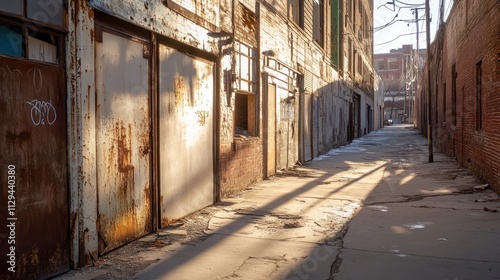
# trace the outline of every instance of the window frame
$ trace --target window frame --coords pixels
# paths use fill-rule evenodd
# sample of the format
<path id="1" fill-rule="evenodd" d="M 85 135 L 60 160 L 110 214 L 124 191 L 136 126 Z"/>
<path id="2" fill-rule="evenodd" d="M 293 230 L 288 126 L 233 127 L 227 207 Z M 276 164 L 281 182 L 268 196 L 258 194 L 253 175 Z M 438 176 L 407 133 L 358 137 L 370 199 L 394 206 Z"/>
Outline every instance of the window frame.
<path id="1" fill-rule="evenodd" d="M 324 11 L 325 9 L 324 4 L 324 0 L 313 0 L 313 40 L 317 43 L 322 47 L 324 47 L 325 37 L 325 15 Z"/>
<path id="2" fill-rule="evenodd" d="M 12 30 L 12 28 L 19 28 L 22 33 L 18 33 L 21 37 L 21 55 L 19 56 L 4 53 L 0 53 L 2 55 L 19 59 L 26 59 L 57 65 L 64 65 L 65 63 L 64 46 L 65 42 L 64 38 L 66 33 L 59 30 L 49 27 L 38 25 L 27 19 L 13 18 L 5 16 L 4 18 L 0 19 L 0 26 L 6 27 L 7 29 Z M 45 44 L 43 47 L 48 47 L 52 46 L 55 50 L 55 56 L 54 61 L 47 60 L 44 56 L 45 52 L 39 53 L 39 57 L 33 57 L 34 54 L 32 50 L 30 52 L 30 46 L 36 43 Z"/>
<path id="3" fill-rule="evenodd" d="M 22 20 L 24 25 L 28 25 L 32 30 L 39 26 L 45 26 L 62 31 L 66 31 L 67 27 L 66 19 L 67 11 L 67 1 L 60 1 L 61 6 L 60 7 L 62 10 L 59 11 L 51 8 L 59 8 L 57 7 L 50 6 L 51 3 L 47 3 L 47 5 L 42 9 L 37 9 L 40 8 L 34 4 L 40 5 L 41 2 L 35 2 L 27 0 L 20 0 L 22 7 L 21 13 L 12 12 L 2 8 L 2 4 L 0 4 L 0 15 L 4 15 Z M 57 24 L 53 19 L 51 22 L 50 18 L 55 18 L 55 15 L 59 15 L 61 17 L 57 20 Z M 58 4 L 59 1 L 53 1 Z M 34 9 L 31 7 L 36 6 Z M 6 8 L 5 2 L 3 2 Z"/>
<path id="4" fill-rule="evenodd" d="M 304 29 L 304 0 L 288 0 L 288 15 L 289 19 L 302 29 Z M 293 9 L 294 6 L 298 6 L 298 9 Z"/>
<path id="5" fill-rule="evenodd" d="M 235 41 L 235 46 L 234 51 L 236 63 L 234 86 L 235 98 L 234 118 L 233 122 L 234 126 L 233 130 L 235 135 L 253 136 L 256 137 L 259 135 L 258 125 L 259 107 L 258 109 L 259 99 L 258 93 L 259 91 L 259 79 L 258 60 L 259 60 L 257 48 L 251 46 L 241 41 Z M 244 102 L 246 105 L 246 117 L 244 118 L 240 116 L 238 110 L 239 102 Z M 246 122 L 246 127 L 242 127 L 242 130 L 237 124 L 242 122 Z M 244 66 L 242 62 L 246 62 L 245 71 L 242 67 Z M 241 100 L 246 97 L 245 101 L 238 101 Z"/>

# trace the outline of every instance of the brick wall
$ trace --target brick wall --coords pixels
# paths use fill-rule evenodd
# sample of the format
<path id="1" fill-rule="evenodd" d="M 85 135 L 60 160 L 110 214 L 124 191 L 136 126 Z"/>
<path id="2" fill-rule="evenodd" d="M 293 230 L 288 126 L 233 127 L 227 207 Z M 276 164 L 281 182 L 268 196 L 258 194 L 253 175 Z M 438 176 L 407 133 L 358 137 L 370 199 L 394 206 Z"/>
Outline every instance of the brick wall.
<path id="1" fill-rule="evenodd" d="M 435 147 L 450 156 L 454 157 L 481 179 L 489 183 L 500 194 L 500 109 L 500 71 L 499 67 L 500 55 L 500 3 L 496 0 L 486 0 L 484 1 L 457 1 L 447 22 L 445 28 L 441 30 L 442 36 L 438 33 L 432 47 L 431 75 L 437 79 L 432 80 L 432 94 L 431 99 L 433 103 L 431 114 Z M 481 61 L 482 77 L 481 97 L 482 115 L 482 129 L 478 128 L 477 108 L 478 104 L 476 86 L 476 65 Z M 454 77 L 452 69 L 454 64 L 456 71 L 456 101 L 452 95 Z M 422 82 L 423 88 L 427 92 L 427 83 L 425 78 Z M 421 128 L 425 127 L 425 123 L 418 123 Z M 421 114 L 425 108 L 419 108 Z"/>
<path id="2" fill-rule="evenodd" d="M 224 198 L 230 196 L 263 179 L 263 150 L 260 138 L 236 138 L 233 143 L 227 143 L 221 144 L 220 150 L 221 178 L 221 197 Z"/>

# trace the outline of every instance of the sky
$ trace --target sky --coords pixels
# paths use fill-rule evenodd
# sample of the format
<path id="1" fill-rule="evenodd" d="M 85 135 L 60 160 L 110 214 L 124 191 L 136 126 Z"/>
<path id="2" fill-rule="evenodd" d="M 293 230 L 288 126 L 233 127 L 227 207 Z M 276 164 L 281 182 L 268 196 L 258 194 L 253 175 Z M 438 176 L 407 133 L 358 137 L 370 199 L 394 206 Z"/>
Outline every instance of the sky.
<path id="1" fill-rule="evenodd" d="M 419 31 L 424 33 L 419 33 L 419 49 L 426 49 L 425 18 L 425 0 L 395 0 L 395 12 L 393 9 L 392 0 L 374 0 L 374 53 L 389 53 L 391 49 L 396 49 L 400 48 L 405 44 L 412 44 L 415 49 L 417 40 L 416 34 L 406 35 L 404 34 L 416 33 L 415 15 L 411 13 L 414 7 L 422 8 L 418 10 L 419 23 Z M 433 41 L 439 22 L 439 4 L 440 0 L 429 0 L 431 19 L 430 27 L 431 33 L 431 42 Z M 453 5 L 453 0 L 444 0 L 445 20 Z M 394 22 L 385 28 L 384 26 L 392 22 Z M 400 10 L 397 6 L 402 7 Z M 376 27 L 383 27 L 379 29 Z M 389 2 L 392 4 L 387 4 Z"/>

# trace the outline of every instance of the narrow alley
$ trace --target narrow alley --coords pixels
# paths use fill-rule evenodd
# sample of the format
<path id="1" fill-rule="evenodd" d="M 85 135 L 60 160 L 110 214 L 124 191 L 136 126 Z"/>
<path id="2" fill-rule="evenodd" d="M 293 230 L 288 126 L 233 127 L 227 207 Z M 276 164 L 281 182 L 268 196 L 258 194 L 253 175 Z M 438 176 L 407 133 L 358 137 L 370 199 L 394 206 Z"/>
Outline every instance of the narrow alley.
<path id="1" fill-rule="evenodd" d="M 290 279 L 500 279 L 500 201 L 498 195 L 459 167 L 452 159 L 438 153 L 434 153 L 434 163 L 427 163 L 427 142 L 418 130 L 406 125 L 395 125 L 371 133 L 346 146 L 332 150 L 308 163 L 277 175 L 269 180 L 250 186 L 244 191 L 218 204 L 204 208 L 155 233 L 120 248 L 95 261 L 94 265 L 60 275 L 60 279 Z"/>

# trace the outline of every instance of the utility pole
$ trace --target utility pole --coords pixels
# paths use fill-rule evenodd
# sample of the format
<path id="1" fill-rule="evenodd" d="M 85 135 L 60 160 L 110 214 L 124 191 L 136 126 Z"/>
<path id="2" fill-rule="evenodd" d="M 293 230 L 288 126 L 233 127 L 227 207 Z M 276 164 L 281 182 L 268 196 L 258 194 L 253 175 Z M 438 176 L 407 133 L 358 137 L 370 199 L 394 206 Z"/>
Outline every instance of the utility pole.
<path id="1" fill-rule="evenodd" d="M 420 60 L 419 49 L 419 23 L 418 12 L 418 8 L 415 8 L 415 13 L 416 33 L 416 61 L 417 59 L 415 78 L 415 87 L 414 94 L 416 97 L 417 91 L 418 93 L 419 73 Z M 413 122 L 415 126 L 415 116 L 413 116 Z M 415 111 L 415 109 L 414 108 L 415 104 L 413 104 L 413 115 Z M 412 98 L 410 102 L 412 103 L 414 102 L 413 95 Z"/>
<path id="2" fill-rule="evenodd" d="M 433 148 L 432 125 L 432 115 L 431 110 L 432 106 L 431 89 L 431 77 L 430 54 L 430 19 L 429 4 L 429 0 L 426 0 L 425 3 L 426 25 L 426 30 L 427 52 L 427 85 L 428 107 L 427 111 L 428 115 L 428 147 L 429 149 L 428 162 L 431 163 L 433 162 Z"/>
<path id="3" fill-rule="evenodd" d="M 404 85 L 405 89 L 405 94 L 404 92 L 405 98 L 405 99 L 403 103 L 403 118 L 401 121 L 402 123 L 406 123 L 406 93 L 407 95 L 406 88 L 406 79 L 408 78 L 406 75 L 406 56 L 403 49 L 403 78 L 399 80 L 402 80 L 402 84 Z"/>

